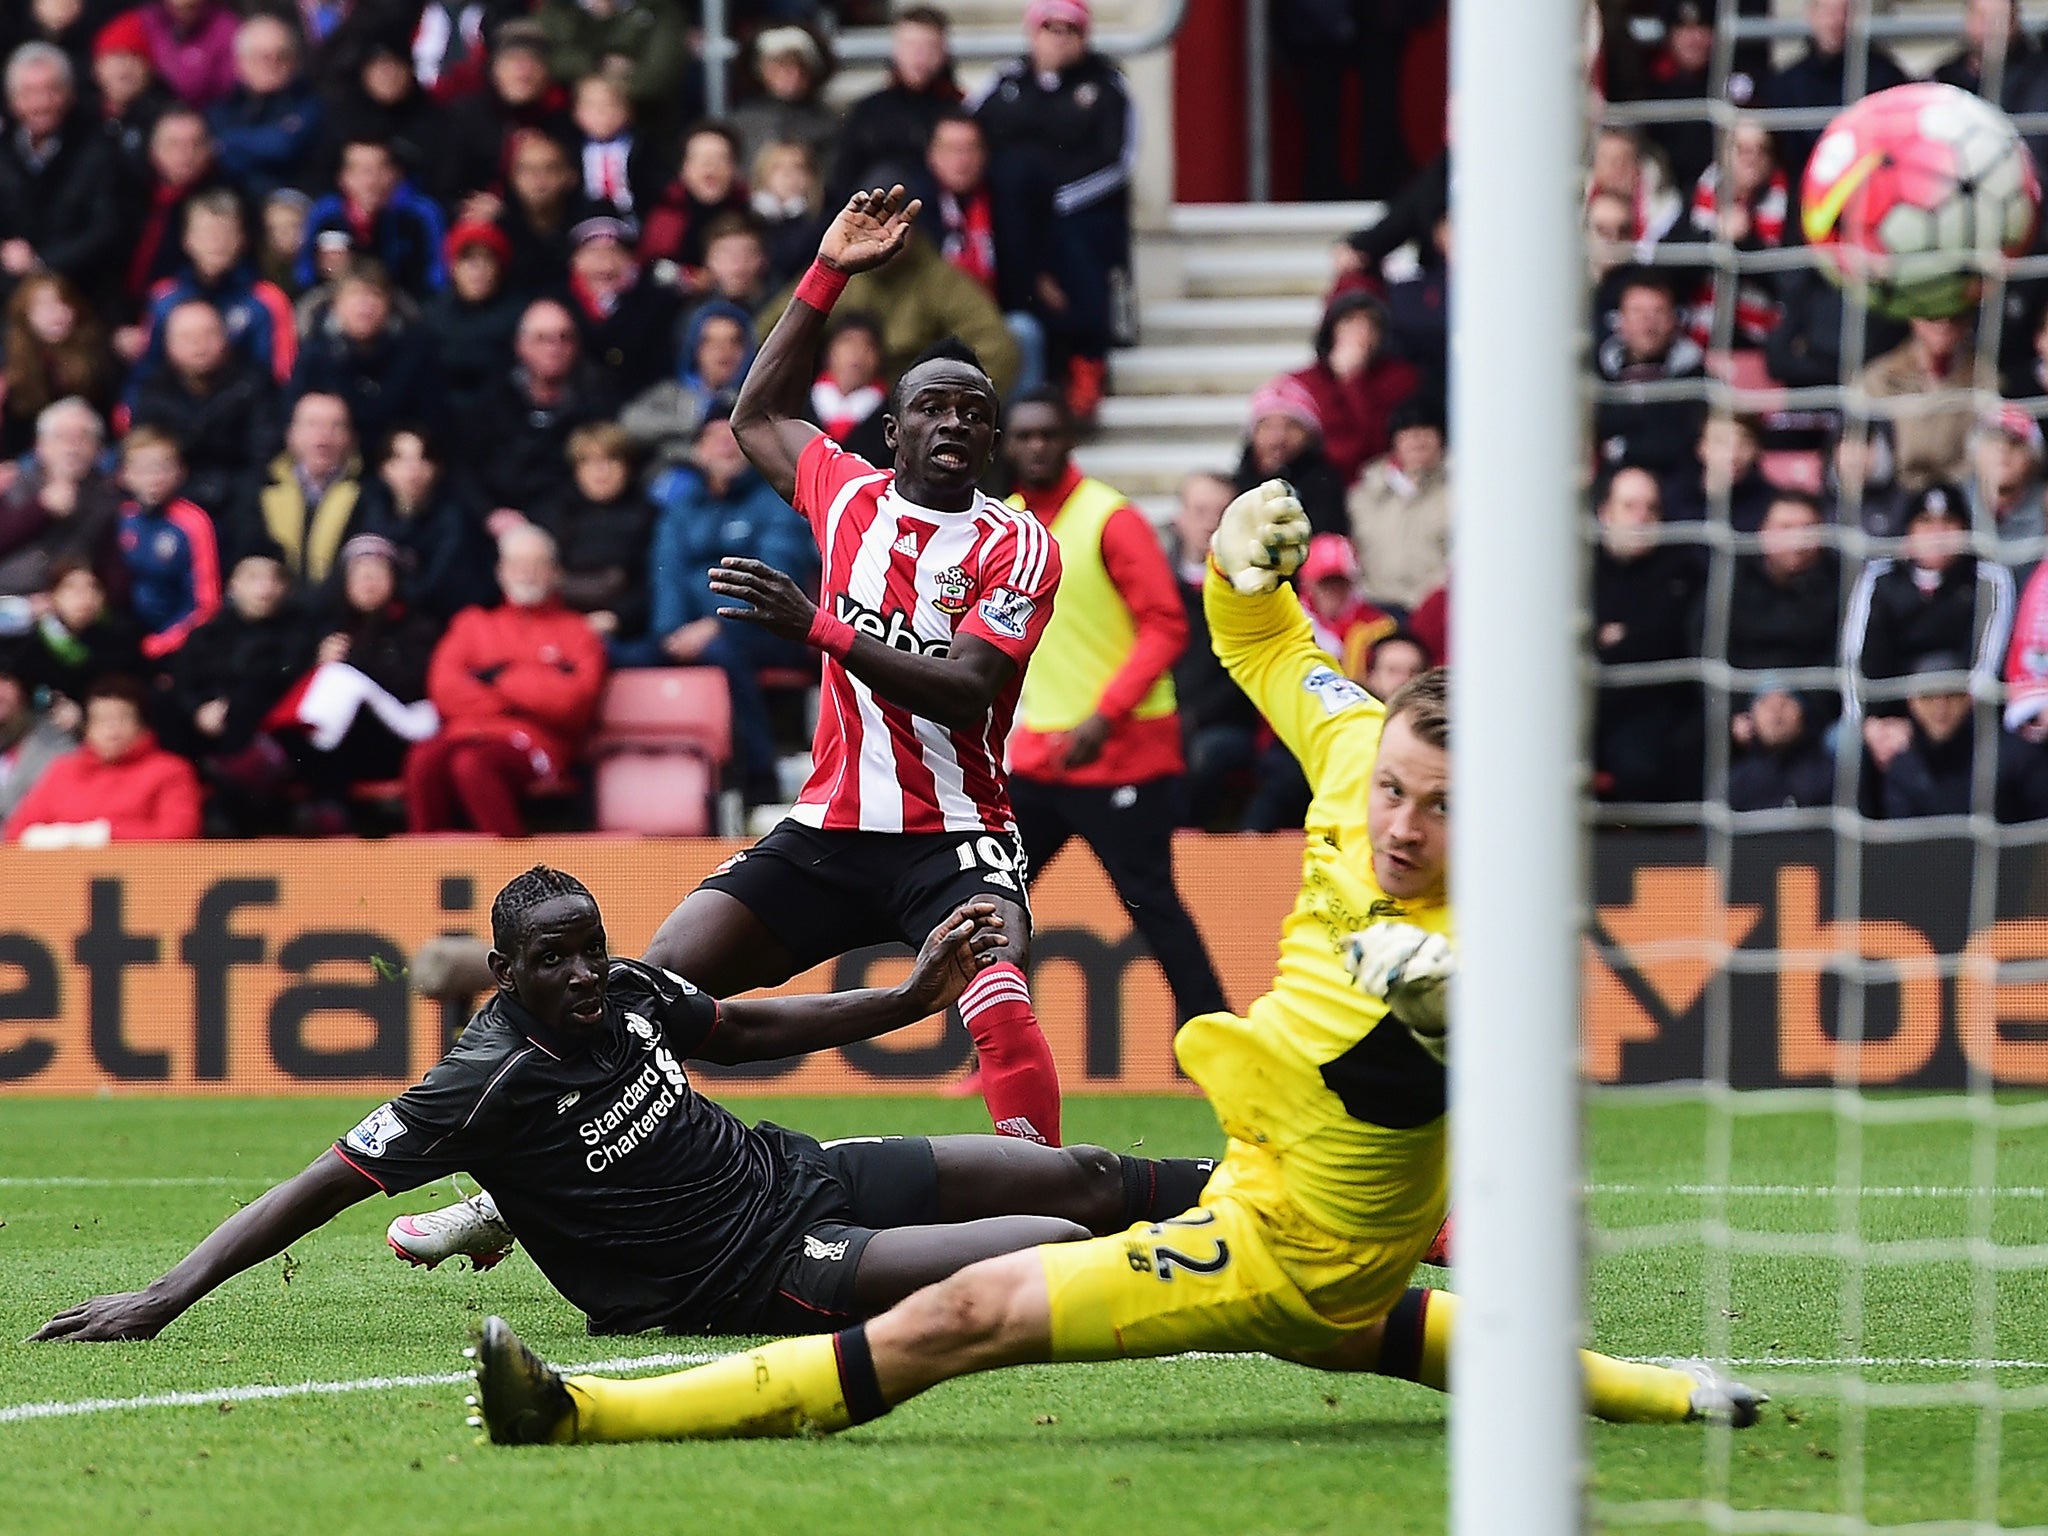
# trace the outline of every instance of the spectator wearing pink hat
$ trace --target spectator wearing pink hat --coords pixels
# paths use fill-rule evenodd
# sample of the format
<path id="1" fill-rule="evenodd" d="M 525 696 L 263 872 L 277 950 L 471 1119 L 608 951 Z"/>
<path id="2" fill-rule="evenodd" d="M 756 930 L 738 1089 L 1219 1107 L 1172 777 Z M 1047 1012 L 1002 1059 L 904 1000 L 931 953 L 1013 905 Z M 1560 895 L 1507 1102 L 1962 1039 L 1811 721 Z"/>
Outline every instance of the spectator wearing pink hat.
<path id="1" fill-rule="evenodd" d="M 1282 374 L 1252 394 L 1248 412 L 1246 445 L 1235 477 L 1236 488 L 1240 493 L 1275 477 L 1290 482 L 1316 533 L 1345 533 L 1348 529 L 1343 483 L 1323 451 L 1323 422 L 1314 396 L 1297 377 Z"/>
<path id="2" fill-rule="evenodd" d="M 1066 373 L 1069 407 L 1082 425 L 1093 422 L 1103 393 L 1108 348 L 1130 330 L 1122 301 L 1130 284 L 1130 184 L 1138 147 L 1137 113 L 1121 73 L 1108 58 L 1088 46 L 1091 15 L 1088 0 L 1031 0 L 1025 15 L 1027 53 L 998 67 L 966 105 L 981 124 L 991 153 L 989 180 L 997 205 L 996 222 L 1002 227 L 1045 230 L 1045 273 L 1037 282 L 1037 310 Z"/>
<path id="3" fill-rule="evenodd" d="M 240 19 L 233 8 L 216 0 L 155 0 L 138 11 L 149 39 L 150 61 L 157 74 L 182 101 L 202 111 L 228 96 L 236 84 L 234 45 Z"/>
<path id="4" fill-rule="evenodd" d="M 2048 535 L 2048 520 L 2044 520 L 2043 483 L 2044 439 L 2040 424 L 2022 407 L 2008 402 L 1982 416 L 1972 446 L 1973 475 L 1969 488 L 1973 527 L 1996 536 L 1998 561 L 2013 570 L 2015 584 L 2023 588 L 2044 554 L 2044 535 Z"/>

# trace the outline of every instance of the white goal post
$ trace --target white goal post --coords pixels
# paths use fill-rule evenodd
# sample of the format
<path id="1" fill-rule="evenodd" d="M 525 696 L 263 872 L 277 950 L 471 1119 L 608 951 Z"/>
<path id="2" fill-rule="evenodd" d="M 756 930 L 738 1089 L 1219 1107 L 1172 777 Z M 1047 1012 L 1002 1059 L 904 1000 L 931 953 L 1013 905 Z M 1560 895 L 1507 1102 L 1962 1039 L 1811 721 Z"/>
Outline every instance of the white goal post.
<path id="1" fill-rule="evenodd" d="M 1581 354 L 1586 304 L 1579 206 L 1585 133 L 1584 9 L 1578 0 L 1467 0 L 1451 7 L 1453 298 L 1450 401 L 1455 564 L 1452 593 L 1452 877 L 1461 957 L 1451 1055 L 1455 1273 L 1462 1309 L 1451 1374 L 1451 1527 L 1457 1536 L 1568 1536 L 1581 1528 L 1583 1413 L 1577 1355 L 1582 1311 L 1579 1016 L 1582 879 L 1581 573 L 1585 554 L 1577 516 L 1585 430 Z"/>

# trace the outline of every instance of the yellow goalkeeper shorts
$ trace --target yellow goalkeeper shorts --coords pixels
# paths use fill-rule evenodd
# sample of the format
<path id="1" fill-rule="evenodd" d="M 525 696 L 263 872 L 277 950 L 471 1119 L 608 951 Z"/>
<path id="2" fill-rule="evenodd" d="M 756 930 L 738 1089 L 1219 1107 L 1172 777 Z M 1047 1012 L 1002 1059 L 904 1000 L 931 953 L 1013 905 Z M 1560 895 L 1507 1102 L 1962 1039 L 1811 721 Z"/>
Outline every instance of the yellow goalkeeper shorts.
<path id="1" fill-rule="evenodd" d="M 1267 1153 L 1234 1141 L 1195 1209 L 1163 1223 L 1135 1225 L 1120 1234 L 1039 1248 L 1049 1293 L 1053 1359 L 1070 1362 L 1165 1355 L 1194 1350 L 1261 1351 L 1283 1356 L 1313 1355 L 1382 1320 L 1402 1294 L 1435 1233 L 1433 1227 L 1380 1240 L 1341 1237 L 1307 1219 L 1288 1197 L 1278 1167 Z"/>

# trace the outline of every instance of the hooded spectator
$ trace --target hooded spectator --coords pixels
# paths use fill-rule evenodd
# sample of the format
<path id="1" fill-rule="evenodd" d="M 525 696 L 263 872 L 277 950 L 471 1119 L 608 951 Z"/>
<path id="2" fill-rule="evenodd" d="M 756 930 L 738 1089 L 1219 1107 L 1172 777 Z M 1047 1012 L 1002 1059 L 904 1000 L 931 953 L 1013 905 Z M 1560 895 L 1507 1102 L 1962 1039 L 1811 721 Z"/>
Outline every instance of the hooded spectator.
<path id="1" fill-rule="evenodd" d="M 753 327 L 743 309 L 721 300 L 707 300 L 694 311 L 684 341 L 677 379 L 657 384 L 634 399 L 619 416 L 620 425 L 660 466 L 684 461 L 699 429 L 716 409 L 729 411 L 756 351 Z"/>
<path id="2" fill-rule="evenodd" d="M 1368 294 L 1354 292 L 1338 296 L 1324 313 L 1316 335 L 1316 362 L 1290 376 L 1304 385 L 1315 402 L 1322 425 L 1324 453 L 1346 487 L 1355 482 L 1367 463 L 1385 453 L 1389 443 L 1388 421 L 1393 411 L 1416 392 L 1421 379 L 1413 366 L 1388 352 L 1385 308 Z"/>
<path id="3" fill-rule="evenodd" d="M 375 474 L 366 480 L 348 531 L 349 539 L 368 535 L 382 539 L 396 551 L 400 599 L 439 626 L 464 607 L 490 604 L 498 597 L 490 577 L 490 551 L 474 519 L 455 491 L 440 438 L 417 426 L 405 425 L 392 430 L 380 448 Z"/>
<path id="4" fill-rule="evenodd" d="M 1343 483 L 1322 450 L 1322 420 L 1314 398 L 1298 378 L 1283 374 L 1252 394 L 1248 411 L 1248 435 L 1235 478 L 1240 493 L 1275 477 L 1289 481 L 1316 532 L 1348 532 Z"/>
<path id="5" fill-rule="evenodd" d="M 450 283 L 426 302 L 421 319 L 440 366 L 449 415 L 457 419 L 510 364 L 523 302 L 505 285 L 512 247 L 501 229 L 487 223 L 464 223 L 451 230 L 444 251 Z"/>
<path id="6" fill-rule="evenodd" d="M 831 60 L 812 33 L 797 25 L 779 25 L 758 33 L 754 45 L 754 68 L 762 93 L 742 103 L 732 114 L 732 125 L 739 139 L 740 163 L 748 166 L 769 143 L 787 140 L 805 145 L 818 165 L 832 162 L 839 121 L 838 113 L 823 100 L 822 90 L 831 72 Z"/>
<path id="7" fill-rule="evenodd" d="M 163 361 L 140 388 L 131 419 L 132 428 L 155 428 L 182 444 L 186 476 L 183 494 L 218 519 L 232 515 L 276 449 L 282 434 L 277 393 L 268 375 L 231 348 L 221 314 L 210 304 L 194 297 L 168 310 L 154 331 L 163 348 Z"/>
<path id="8" fill-rule="evenodd" d="M 114 842 L 191 839 L 201 832 L 201 789 L 190 764 L 159 747 L 143 722 L 141 687 L 131 680 L 109 678 L 94 685 L 85 702 L 84 745 L 52 762 L 13 809 L 0 836 L 29 847 L 95 847 Z"/>
<path id="9" fill-rule="evenodd" d="M 125 594 L 126 582 L 117 539 L 121 497 L 118 487 L 95 466 L 105 435 L 100 417 L 86 402 L 70 396 L 45 407 L 37 419 L 35 457 L 0 494 L 0 595 L 28 596 L 47 590 L 54 565 L 66 559 L 91 564 L 114 593 Z"/>
<path id="10" fill-rule="evenodd" d="M 440 735 L 413 748 L 405 765 L 409 827 L 416 833 L 464 828 L 499 836 L 521 836 L 526 830 L 520 797 L 533 786 L 566 773 L 579 755 L 598 706 L 606 669 L 602 642 L 583 617 L 560 602 L 554 543 L 541 529 L 521 523 L 500 539 L 498 580 L 506 601 L 496 609 L 467 609 L 458 616 L 432 657 L 428 694 L 444 721 Z"/>
<path id="11" fill-rule="evenodd" d="M 943 10 L 920 4 L 894 14 L 887 85 L 851 104 L 840 127 L 836 156 L 826 184 L 824 202 L 830 208 L 842 207 L 856 189 L 901 184 L 916 189 L 924 172 L 926 151 L 940 116 L 959 108 L 963 95 L 955 79 L 948 43 L 949 20 Z"/>
<path id="12" fill-rule="evenodd" d="M 1359 554 L 1361 590 L 1376 603 L 1408 610 L 1444 580 L 1448 571 L 1451 522 L 1449 478 L 1443 419 L 1432 405 L 1411 401 L 1397 408 L 1389 418 L 1390 452 L 1369 465 L 1347 497 L 1350 536 Z"/>

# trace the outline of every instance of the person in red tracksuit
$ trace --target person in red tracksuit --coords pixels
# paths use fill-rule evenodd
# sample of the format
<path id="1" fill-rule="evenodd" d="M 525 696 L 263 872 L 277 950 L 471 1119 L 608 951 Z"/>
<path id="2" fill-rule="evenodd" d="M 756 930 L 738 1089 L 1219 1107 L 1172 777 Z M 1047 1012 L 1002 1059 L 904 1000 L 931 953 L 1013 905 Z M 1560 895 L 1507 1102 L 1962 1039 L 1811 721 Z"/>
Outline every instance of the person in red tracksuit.
<path id="1" fill-rule="evenodd" d="M 131 679 L 110 677 L 96 683 L 87 691 L 84 746 L 54 761 L 15 808 L 4 829 L 5 841 L 42 846 L 99 846 L 109 842 L 190 839 L 201 833 L 201 787 L 191 763 L 161 748 L 142 722 L 142 688 Z"/>
<path id="2" fill-rule="evenodd" d="M 525 835 L 521 793 L 564 769 L 578 755 L 596 712 L 607 666 L 602 642 L 583 617 L 560 602 L 555 545 L 547 533 L 523 523 L 502 536 L 497 577 L 506 601 L 494 609 L 469 608 L 458 615 L 434 655 L 428 678 L 428 695 L 444 720 L 441 734 L 412 748 L 405 772 L 410 831 L 435 832 L 465 828 L 506 837 Z"/>

